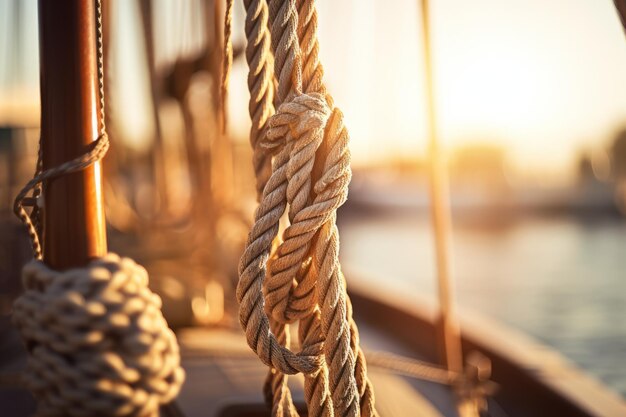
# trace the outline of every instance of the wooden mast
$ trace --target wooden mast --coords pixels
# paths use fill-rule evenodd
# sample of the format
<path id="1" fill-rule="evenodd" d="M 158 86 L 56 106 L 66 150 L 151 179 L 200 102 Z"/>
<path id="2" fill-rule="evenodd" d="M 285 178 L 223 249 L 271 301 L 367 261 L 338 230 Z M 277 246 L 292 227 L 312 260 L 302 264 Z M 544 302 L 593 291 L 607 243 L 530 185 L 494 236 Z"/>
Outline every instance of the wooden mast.
<path id="1" fill-rule="evenodd" d="M 422 19 L 425 72 L 425 79 L 428 140 L 428 151 L 430 174 L 431 215 L 435 238 L 435 249 L 439 291 L 440 313 L 440 322 L 442 329 L 442 361 L 451 371 L 462 372 L 462 360 L 460 344 L 459 328 L 456 319 L 453 286 L 450 267 L 450 251 L 451 217 L 449 199 L 449 187 L 445 164 L 438 141 L 436 125 L 436 119 L 432 65 L 430 30 L 429 19 L 429 0 L 422 0 Z"/>
<path id="2" fill-rule="evenodd" d="M 44 170 L 58 166 L 86 152 L 98 137 L 100 124 L 96 38 L 96 12 L 94 0 L 39 0 L 40 87 L 41 91 L 41 133 Z M 85 265 L 90 259 L 104 255 L 107 251 L 105 224 L 102 200 L 101 165 L 97 162 L 85 170 L 67 175 L 44 183 L 44 262 L 56 270 Z"/>
<path id="3" fill-rule="evenodd" d="M 460 329 L 456 312 L 456 305 L 454 293 L 454 281 L 451 269 L 451 240 L 452 226 L 449 191 L 449 184 L 444 156 L 439 143 L 438 137 L 433 73 L 429 0 L 421 0 L 422 27 L 425 74 L 425 86 L 427 119 L 429 172 L 431 204 L 431 219 L 434 231 L 435 249 L 439 303 L 438 329 L 440 341 L 440 354 L 441 360 L 448 370 L 457 374 L 462 374 L 464 370 Z M 479 417 L 478 403 L 473 399 L 456 392 L 457 411 L 460 417 Z"/>

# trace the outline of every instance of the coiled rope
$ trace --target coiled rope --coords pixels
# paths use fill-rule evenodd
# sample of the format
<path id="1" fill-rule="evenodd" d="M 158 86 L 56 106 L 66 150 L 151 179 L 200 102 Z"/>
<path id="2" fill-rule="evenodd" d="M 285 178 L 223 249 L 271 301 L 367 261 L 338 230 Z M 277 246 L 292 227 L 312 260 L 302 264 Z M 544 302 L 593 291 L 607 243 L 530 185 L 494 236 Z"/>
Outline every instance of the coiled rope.
<path id="1" fill-rule="evenodd" d="M 252 123 L 251 135 L 260 201 L 239 268 L 240 278 L 236 296 L 240 304 L 240 321 L 250 346 L 270 369 L 265 390 L 275 416 L 297 416 L 286 382 L 286 375 L 301 372 L 305 375 L 305 394 L 309 416 L 375 416 L 373 391 L 366 374 L 365 358 L 359 347 L 359 339 L 338 258 L 339 242 L 336 224 L 336 209 L 345 202 L 350 178 L 348 139 L 341 112 L 336 108 L 322 81 L 323 70 L 318 58 L 317 15 L 313 1 L 280 1 L 244 0 L 246 11 L 247 60 L 249 66 L 250 112 Z M 300 353 L 289 350 L 288 325 L 299 320 Z M 271 175 L 267 181 L 260 177 L 261 155 L 273 157 Z M 279 220 L 288 207 L 289 225 L 279 239 Z M 272 103 L 279 109 L 274 115 Z"/>
<path id="2" fill-rule="evenodd" d="M 13 209 L 28 230 L 35 259 L 24 267 L 22 274 L 25 291 L 14 303 L 13 319 L 29 352 L 26 370 L 20 380 L 37 397 L 40 414 L 50 416 L 111 416 L 156 417 L 159 413 L 159 406 L 171 402 L 177 395 L 184 380 L 184 371 L 180 366 L 179 350 L 175 335 L 169 328 L 160 310 L 162 300 L 148 289 L 148 277 L 145 269 L 129 259 L 110 254 L 95 260 L 85 267 L 59 272 L 51 270 L 42 262 L 41 231 L 39 210 L 43 205 L 41 198 L 43 182 L 82 170 L 102 159 L 109 148 L 104 115 L 104 91 L 102 29 L 102 6 L 99 0 L 96 9 L 97 31 L 97 61 L 100 108 L 99 136 L 86 153 L 57 167 L 43 171 L 40 147 L 35 175 L 17 195 Z M 34 206 L 30 214 L 25 210 L 27 205 Z"/>
<path id="3" fill-rule="evenodd" d="M 13 318 L 29 351 L 26 371 L 21 379 L 37 398 L 40 412 L 45 415 L 58 416 L 157 416 L 160 405 L 170 402 L 176 397 L 184 379 L 184 372 L 180 365 L 179 348 L 174 334 L 168 327 L 160 311 L 161 299 L 147 288 L 148 276 L 144 268 L 129 259 L 109 254 L 84 267 L 61 272 L 53 271 L 40 261 L 32 261 L 23 268 L 23 280 L 26 290 L 14 303 Z"/>

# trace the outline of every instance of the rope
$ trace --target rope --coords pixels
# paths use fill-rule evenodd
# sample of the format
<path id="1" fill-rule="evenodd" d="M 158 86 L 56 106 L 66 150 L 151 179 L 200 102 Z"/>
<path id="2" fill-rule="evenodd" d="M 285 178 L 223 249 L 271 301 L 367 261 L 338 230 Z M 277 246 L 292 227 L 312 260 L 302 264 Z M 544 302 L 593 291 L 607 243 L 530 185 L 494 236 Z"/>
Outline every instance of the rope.
<path id="1" fill-rule="evenodd" d="M 245 249 L 239 264 L 239 280 L 236 293 L 237 299 L 240 305 L 239 314 L 240 323 L 245 331 L 247 342 L 265 364 L 287 374 L 315 372 L 319 367 L 321 359 L 321 346 L 317 345 L 295 353 L 281 345 L 269 328 L 269 318 L 264 313 L 262 288 L 266 270 L 266 264 L 272 247 L 272 243 L 278 232 L 280 218 L 286 209 L 286 171 L 290 148 L 286 147 L 274 157 L 272 175 L 265 186 L 259 206 L 255 212 L 254 224 L 249 234 Z"/>
<path id="2" fill-rule="evenodd" d="M 314 0 L 297 0 L 299 18 L 298 35 L 303 58 L 303 72 L 302 79 L 304 91 L 308 93 L 315 92 L 324 95 L 329 107 L 334 108 L 332 96 L 328 93 L 323 81 L 323 67 L 319 59 L 319 43 L 317 35 L 317 13 Z M 361 414 L 365 416 L 376 416 L 373 386 L 367 377 L 367 367 L 364 355 L 360 348 L 358 329 L 352 317 L 349 299 L 345 294 L 349 310 L 348 319 L 350 328 L 353 351 L 356 358 L 355 373 L 360 399 Z M 319 161 L 326 161 L 330 150 L 327 144 L 319 148 L 317 154 L 318 165 L 321 165 Z M 318 178 L 319 172 L 314 172 Z"/>
<path id="3" fill-rule="evenodd" d="M 461 375 L 438 366 L 425 362 L 400 356 L 385 352 L 369 352 L 366 354 L 369 365 L 387 370 L 398 374 L 432 382 L 444 385 L 453 385 L 455 381 L 459 379 Z"/>
<path id="4" fill-rule="evenodd" d="M 272 1 L 269 8 L 272 42 L 272 51 L 274 55 L 274 71 L 275 77 L 278 82 L 276 86 L 275 107 L 286 101 L 288 95 L 292 96 L 301 92 L 300 67 L 298 44 L 294 41 L 297 19 L 293 2 L 286 2 L 282 4 Z M 286 383 L 286 377 L 278 370 L 270 370 L 266 383 L 265 389 L 267 392 L 271 388 L 274 392 L 274 397 L 290 397 L 289 389 Z M 291 148 L 293 144 L 289 143 L 286 151 L 290 153 L 287 168 L 287 188 L 286 192 L 287 202 L 291 204 L 290 197 L 292 193 L 289 180 L 291 171 L 293 154 Z M 269 318 L 273 328 L 282 333 L 290 331 L 287 322 Z M 292 405 L 284 411 L 284 415 L 299 415 Z M 274 247 L 280 245 L 280 240 L 276 240 Z M 304 346 L 304 350 L 312 346 Z M 293 213 L 290 205 L 289 212 Z M 283 380 L 281 384 L 276 383 Z"/>
<path id="5" fill-rule="evenodd" d="M 271 45 L 274 56 L 274 73 L 278 82 L 277 97 L 279 103 L 285 102 L 289 94 L 299 94 L 302 90 L 302 80 L 300 55 L 297 34 L 297 12 L 295 6 L 295 0 L 269 0 L 269 8 L 271 35 Z"/>
<path id="6" fill-rule="evenodd" d="M 40 233 L 38 225 L 39 219 L 35 209 L 29 214 L 24 207 L 36 204 L 38 208 L 42 198 L 40 184 L 53 179 L 72 173 L 80 171 L 102 159 L 107 152 L 109 147 L 109 142 L 108 137 L 105 132 L 92 144 L 92 148 L 86 153 L 57 167 L 46 170 L 42 172 L 36 172 L 36 174 L 22 189 L 18 194 L 14 202 L 14 212 L 17 216 L 27 228 L 33 250 L 34 258 L 38 260 L 42 260 L 42 247 L 40 241 Z M 27 196 L 33 190 L 33 197 L 29 199 Z"/>
<path id="7" fill-rule="evenodd" d="M 102 0 L 96 0 L 96 42 L 97 64 L 98 87 L 99 91 L 99 102 L 100 124 L 100 136 L 105 136 L 106 129 L 105 112 L 105 104 L 104 71 L 104 59 L 103 36 L 103 25 Z"/>
<path id="8" fill-rule="evenodd" d="M 260 198 L 271 173 L 271 157 L 264 152 L 259 143 L 264 133 L 268 119 L 274 112 L 273 100 L 274 96 L 273 71 L 272 59 L 270 51 L 270 36 L 268 28 L 268 8 L 265 0 L 243 0 L 246 11 L 245 30 L 247 42 L 245 53 L 249 71 L 247 83 L 250 94 L 249 107 L 249 112 L 251 120 L 250 141 L 253 152 L 253 164 L 256 180 L 257 199 Z"/>
<path id="9" fill-rule="evenodd" d="M 227 107 L 228 93 L 229 79 L 233 61 L 232 36 L 233 1 L 234 0 L 226 0 L 225 16 L 224 21 L 224 39 L 222 61 L 222 69 L 220 91 L 220 121 L 222 135 L 226 132 L 228 116 Z"/>
<path id="10" fill-rule="evenodd" d="M 302 68 L 302 77 L 303 91 L 307 93 L 315 92 L 325 96 L 330 107 L 333 107 L 332 98 L 328 93 L 323 82 L 324 71 L 319 58 L 319 42 L 317 36 L 318 19 L 317 18 L 317 11 L 313 0 L 297 0 L 298 14 L 298 33 L 299 43 L 303 61 Z"/>
<path id="11" fill-rule="evenodd" d="M 285 413 L 283 405 L 286 387 L 284 374 L 303 372 L 305 376 L 305 395 L 308 407 L 308 415 L 375 416 L 373 391 L 366 375 L 365 358 L 359 347 L 358 331 L 354 322 L 338 259 L 338 232 L 336 226 L 336 210 L 346 199 L 350 177 L 348 139 L 341 112 L 335 108 L 322 82 L 323 70 L 318 58 L 319 47 L 316 35 L 317 17 L 313 2 L 279 1 L 271 0 L 269 6 L 272 50 L 274 54 L 274 72 L 277 82 L 276 113 L 269 120 L 267 131 L 260 145 L 274 156 L 272 173 L 261 195 L 260 202 L 240 265 L 240 281 L 236 292 L 240 306 L 240 320 L 250 346 L 271 369 L 265 388 L 266 396 L 272 399 L 273 415 L 292 415 L 293 409 Z M 299 320 L 302 351 L 297 354 L 288 349 L 288 340 L 281 340 L 288 324 Z M 253 27 L 259 15 L 254 12 L 266 10 L 264 2 L 256 2 L 256 9 L 247 2 L 246 30 Z M 278 222 L 288 206 L 289 223 L 282 236 L 283 241 L 278 240 Z M 255 46 L 252 36 L 248 36 L 247 54 L 264 52 L 266 64 L 270 61 L 268 52 Z M 249 87 L 255 74 L 250 64 Z M 323 350 L 323 357 L 318 353 L 321 346 Z M 261 27 L 264 39 L 266 28 Z"/>
<path id="12" fill-rule="evenodd" d="M 110 254 L 90 263 L 87 267 L 60 272 L 53 271 L 40 261 L 32 261 L 23 268 L 23 281 L 27 291 L 14 303 L 13 318 L 30 353 L 22 381 L 36 396 L 41 413 L 56 416 L 112 415 L 119 416 L 158 416 L 158 405 L 167 403 L 177 396 L 184 378 L 184 372 L 180 365 L 179 350 L 175 336 L 168 327 L 160 311 L 161 299 L 147 288 L 148 278 L 146 270 L 129 259 Z"/>
<path id="13" fill-rule="evenodd" d="M 306 206 L 311 189 L 311 173 L 313 166 L 315 152 L 323 140 L 324 128 L 329 112 L 322 97 L 311 95 L 300 95 L 280 106 L 277 114 L 270 119 L 270 128 L 267 133 L 268 147 L 278 146 L 270 141 L 280 142 L 282 147 L 286 145 L 285 141 L 291 143 L 289 160 L 287 168 L 287 198 L 289 205 L 289 217 L 291 224 L 285 231 L 283 237 L 286 240 L 279 245 L 270 263 L 269 277 L 264 281 L 265 309 L 276 322 L 287 323 L 309 316 L 316 307 L 315 290 L 316 276 L 306 273 L 310 269 L 302 269 L 314 231 L 298 235 L 298 230 L 307 225 L 295 218 Z M 318 372 L 313 375 L 305 377 L 305 391 L 311 394 L 306 396 L 310 415 L 327 415 L 332 409 L 332 405 L 328 398 L 327 372 Z M 303 348 L 318 344 L 323 340 L 319 323 L 310 323 L 309 330 L 310 339 L 305 339 L 302 344 Z M 294 286 L 293 276 L 298 276 L 298 284 Z"/>

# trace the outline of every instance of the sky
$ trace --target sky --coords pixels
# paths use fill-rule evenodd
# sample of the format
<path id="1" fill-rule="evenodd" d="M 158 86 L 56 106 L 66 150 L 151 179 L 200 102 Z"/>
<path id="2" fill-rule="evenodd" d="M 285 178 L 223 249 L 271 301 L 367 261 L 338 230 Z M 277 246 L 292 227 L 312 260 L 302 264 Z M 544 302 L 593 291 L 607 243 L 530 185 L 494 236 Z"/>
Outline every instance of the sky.
<path id="1" fill-rule="evenodd" d="M 552 178 L 569 178 L 580 150 L 604 147 L 613 133 L 626 123 L 626 41 L 611 0 L 476 0 L 469 2 L 458 0 L 431 0 L 431 13 L 437 122 L 441 141 L 449 149 L 473 142 L 492 142 L 504 146 L 514 169 Z M 362 164 L 400 155 L 423 156 L 426 148 L 423 68 L 420 19 L 417 0 L 318 0 L 321 60 L 326 70 L 325 78 L 337 104 L 344 113 L 351 136 L 354 163 Z M 131 40 L 140 34 L 136 8 L 132 2 L 114 1 L 119 28 L 115 42 L 125 45 L 114 73 L 120 85 L 120 102 L 128 108 L 119 113 L 119 124 L 126 127 L 132 137 L 139 143 L 151 134 L 149 111 L 145 111 L 147 88 L 146 80 L 140 71 L 141 44 Z M 26 71 L 19 78 L 19 89 L 0 78 L 0 121 L 7 101 L 17 103 L 37 96 L 36 18 L 34 0 L 24 0 L 26 15 L 23 33 L 31 47 L 24 59 Z M 231 132 L 245 140 L 249 125 L 247 109 L 246 64 L 241 60 L 234 65 L 230 99 Z M 235 17 L 235 40 L 243 43 L 243 7 L 238 0 Z M 16 0 L 0 0 L 0 28 L 7 27 L 9 5 Z M 0 34 L 0 68 L 8 66 L 7 43 Z M 166 12 L 168 21 L 194 16 L 183 9 Z M 185 37 L 170 30 L 165 38 Z M 168 5 L 164 0 L 159 0 L 156 5 Z"/>
<path id="2" fill-rule="evenodd" d="M 611 0 L 476 0 L 469 2 L 454 0 L 431 0 L 431 21 L 433 44 L 436 107 L 441 141 L 450 146 L 473 141 L 492 141 L 503 145 L 517 166 L 562 173 L 568 171 L 580 149 L 602 145 L 619 126 L 626 124 L 626 39 Z M 424 152 L 426 148 L 422 50 L 418 2 L 411 0 L 354 0 L 338 2 L 324 2 L 320 9 L 321 52 L 329 84 L 337 103 L 347 115 L 356 155 L 373 159 L 388 152 Z"/>

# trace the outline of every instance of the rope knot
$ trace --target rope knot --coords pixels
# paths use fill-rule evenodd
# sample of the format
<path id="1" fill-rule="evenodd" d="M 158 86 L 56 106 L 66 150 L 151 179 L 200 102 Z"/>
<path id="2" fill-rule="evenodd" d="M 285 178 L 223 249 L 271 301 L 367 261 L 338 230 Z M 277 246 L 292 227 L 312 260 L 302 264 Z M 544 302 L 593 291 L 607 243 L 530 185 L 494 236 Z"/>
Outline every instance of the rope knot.
<path id="1" fill-rule="evenodd" d="M 274 154 L 279 152 L 288 143 L 299 138 L 306 137 L 319 136 L 323 137 L 323 132 L 327 121 L 331 111 L 327 104 L 323 95 L 316 93 L 306 94 L 293 95 L 290 99 L 279 106 L 276 113 L 270 117 L 268 124 L 268 128 L 265 135 L 261 141 L 261 146 Z"/>
<path id="2" fill-rule="evenodd" d="M 111 254 L 91 262 L 87 267 L 59 272 L 53 271 L 40 261 L 33 261 L 23 268 L 23 281 L 27 291 L 14 303 L 14 320 L 30 353 L 24 381 L 38 399 L 41 411 L 47 415 L 79 415 L 158 416 L 158 406 L 172 401 L 179 391 L 184 379 L 184 372 L 180 365 L 179 348 L 174 334 L 169 328 L 160 310 L 161 298 L 147 289 L 148 277 L 145 269 L 129 259 Z"/>

